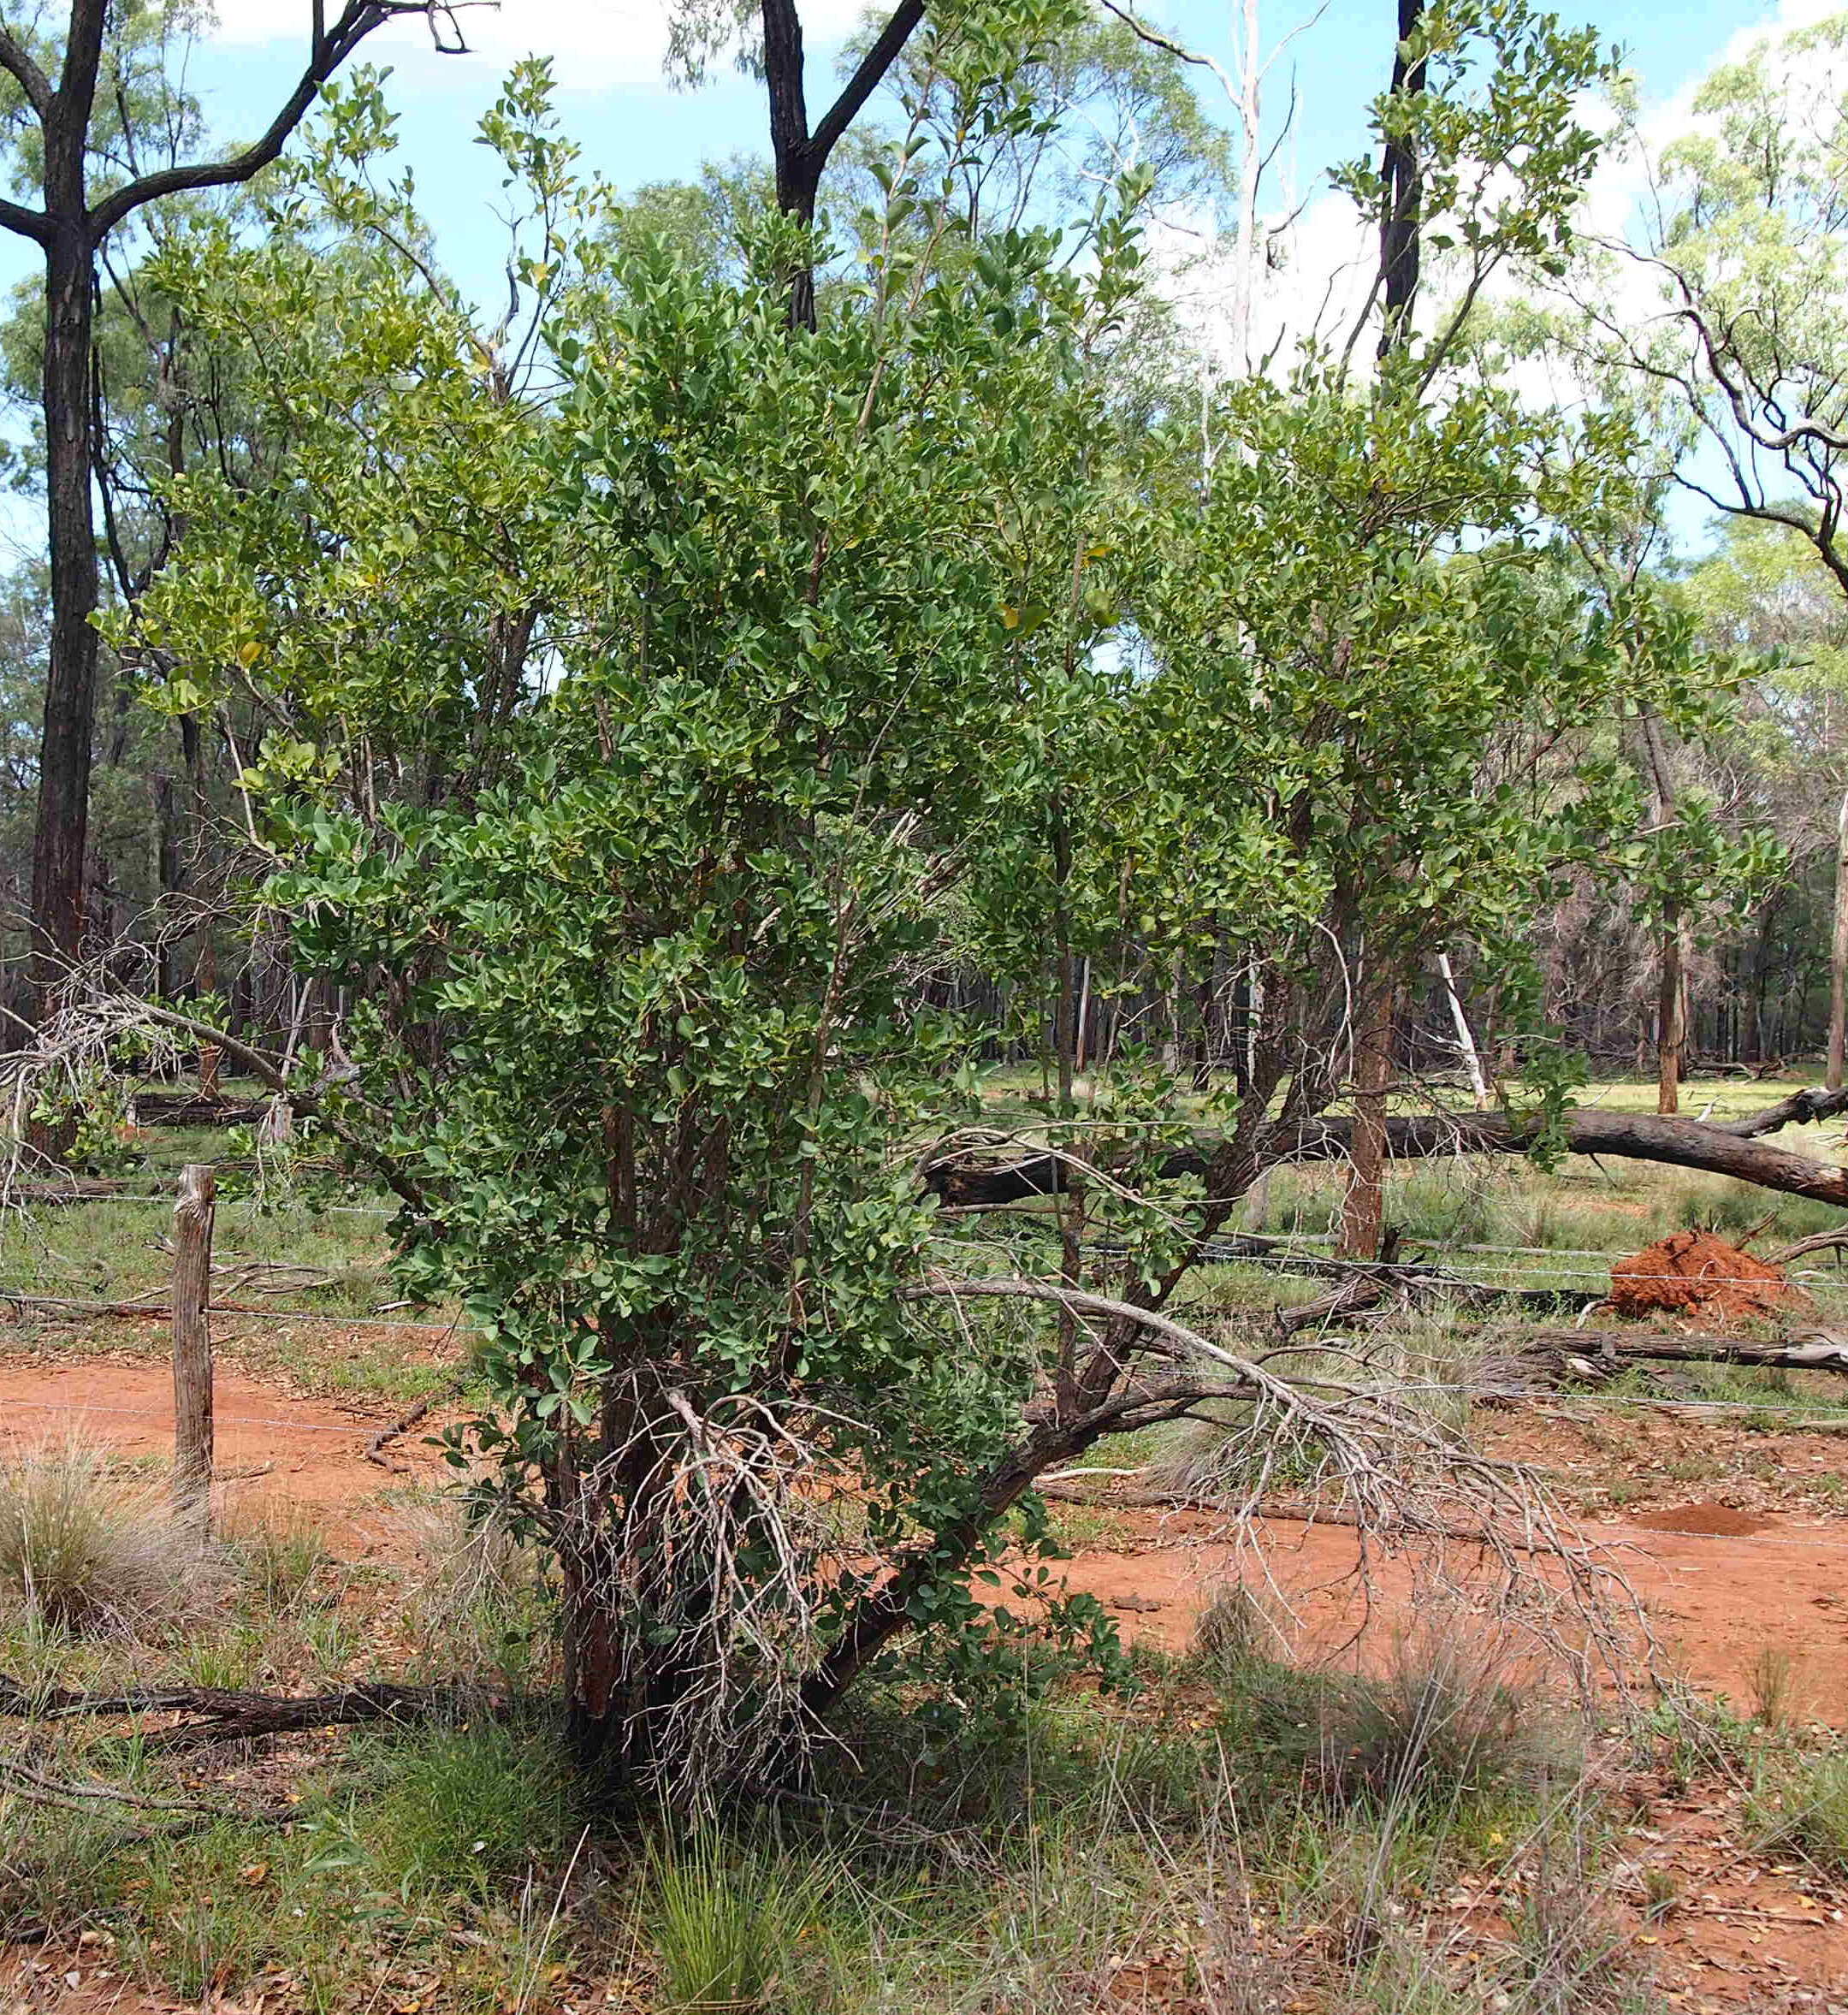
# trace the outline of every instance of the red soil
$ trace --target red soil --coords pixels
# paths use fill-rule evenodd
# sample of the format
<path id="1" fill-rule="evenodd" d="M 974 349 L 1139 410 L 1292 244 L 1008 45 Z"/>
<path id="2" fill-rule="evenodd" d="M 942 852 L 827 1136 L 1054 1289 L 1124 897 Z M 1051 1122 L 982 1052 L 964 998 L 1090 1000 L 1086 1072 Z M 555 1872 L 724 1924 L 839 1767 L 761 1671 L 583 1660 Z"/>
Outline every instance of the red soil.
<path id="1" fill-rule="evenodd" d="M 1787 1280 L 1780 1269 L 1705 1231 L 1683 1230 L 1613 1265 L 1608 1310 L 1629 1319 L 1698 1315 L 1715 1321 L 1748 1319 L 1811 1309 L 1811 1298 Z"/>
<path id="2" fill-rule="evenodd" d="M 1747 1709 L 1767 1651 L 1788 1661 L 1791 1713 L 1843 1726 L 1848 1712 L 1848 1522 L 1792 1496 L 1848 1452 L 1839 1441 L 1794 1435 L 1750 1437 L 1755 1451 L 1779 1450 L 1781 1497 L 1762 1508 L 1687 1501 L 1589 1520 L 1586 1535 L 1606 1546 L 1643 1603 L 1670 1664 L 1703 1690 L 1723 1690 Z M 1733 1793 L 1708 1790 L 1684 1802 L 1662 1790 L 1623 1844 L 1638 1894 L 1644 1870 L 1665 1869 L 1685 1902 L 1661 1924 L 1640 1927 L 1677 2010 L 1717 2012 L 1848 2008 L 1848 1899 L 1815 1891 L 1800 1869 L 1755 1857 Z M 1092 1547 L 1064 1567 L 1068 1585 L 1093 1593 L 1117 1616 L 1123 1636 L 1184 1649 L 1201 1612 L 1232 1576 L 1270 1593 L 1272 1613 L 1295 1617 L 1299 1654 L 1351 1656 L 1358 1627 L 1376 1654 L 1417 1616 L 1419 1595 L 1409 1562 L 1377 1559 L 1369 1591 L 1355 1583 L 1356 1535 L 1347 1527 L 1279 1522 L 1259 1528 L 1256 1550 L 1230 1545 L 1213 1520 L 1196 1513 L 1118 1513 L 1116 1544 Z M 253 1496 L 306 1508 L 348 1556 L 401 1556 L 411 1545 L 394 1493 L 448 1474 L 418 1426 L 389 1452 L 409 1473 L 394 1473 L 366 1459 L 369 1442 L 400 1409 L 392 1402 L 299 1398 L 280 1384 L 223 1367 L 216 1383 L 217 1460 L 227 1502 Z M 69 1432 L 134 1455 L 163 1459 L 172 1446 L 172 1382 L 164 1364 L 126 1353 L 113 1357 L 20 1357 L 0 1364 L 0 1457 Z M 126 1991 L 88 1953 L 0 1953 L 0 1995 L 63 2015 L 146 2015 L 173 2005 Z M 1642 1476 L 1667 1425 L 1629 1427 L 1635 1447 L 1599 1458 L 1604 1473 Z M 1153 1970 L 1137 1964 L 1120 1984 L 1134 2006 L 1179 2011 L 1194 2004 L 1168 1998 Z M 1556 1464 L 1576 1431 L 1561 1424 L 1543 1430 Z M 1494 1917 L 1497 1899 L 1487 1894 L 1456 1907 Z M 1742 1469 L 1735 1496 L 1758 1489 Z M 1527 1430 L 1511 1425 L 1507 1454 Z"/>

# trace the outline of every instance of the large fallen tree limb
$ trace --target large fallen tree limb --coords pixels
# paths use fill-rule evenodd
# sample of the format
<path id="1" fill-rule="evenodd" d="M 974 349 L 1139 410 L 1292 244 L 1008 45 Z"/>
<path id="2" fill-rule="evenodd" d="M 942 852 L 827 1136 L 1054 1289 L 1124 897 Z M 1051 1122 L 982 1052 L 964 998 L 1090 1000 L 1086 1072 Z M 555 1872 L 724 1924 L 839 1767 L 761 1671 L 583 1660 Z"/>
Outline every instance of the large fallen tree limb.
<path id="1" fill-rule="evenodd" d="M 1578 1109 L 1565 1113 L 1555 1139 L 1570 1152 L 1593 1157 L 1632 1159 L 1729 1176 L 1772 1190 L 1848 1208 L 1848 1170 L 1765 1144 L 1762 1136 L 1792 1123 L 1810 1123 L 1848 1111 L 1848 1093 L 1804 1089 L 1745 1120 L 1714 1123 L 1679 1117 Z M 1534 1121 L 1507 1113 L 1442 1113 L 1390 1117 L 1384 1123 L 1388 1158 L 1407 1161 L 1461 1154 L 1526 1154 L 1538 1143 Z M 999 1168 L 960 1156 L 928 1170 L 928 1186 L 949 1204 L 994 1206 L 1057 1193 L 1065 1187 L 1067 1158 L 1035 1153 Z M 1352 1145 L 1353 1121 L 1332 1116 L 1270 1133 L 1263 1158 L 1267 1163 L 1347 1159 Z M 1211 1176 L 1214 1142 L 1209 1139 L 1165 1157 L 1157 1170 L 1163 1177 Z"/>
<path id="2" fill-rule="evenodd" d="M 1742 1339 L 1721 1335 L 1544 1329 L 1504 1329 L 1482 1332 L 1486 1347 L 1470 1378 L 1471 1388 L 1484 1399 L 1552 1390 L 1565 1384 L 1605 1384 L 1626 1368 L 1638 1365 L 1716 1364 L 1792 1372 L 1817 1372 L 1848 1378 L 1848 1342 L 1827 1336 L 1785 1341 Z"/>
<path id="3" fill-rule="evenodd" d="M 1535 1329 L 1503 1330 L 1505 1342 L 1534 1351 L 1566 1351 L 1587 1359 L 1715 1363 L 1796 1371 L 1818 1371 L 1848 1376 L 1848 1342 L 1827 1337 L 1804 1341 L 1762 1341 L 1729 1337 L 1723 1335 Z"/>

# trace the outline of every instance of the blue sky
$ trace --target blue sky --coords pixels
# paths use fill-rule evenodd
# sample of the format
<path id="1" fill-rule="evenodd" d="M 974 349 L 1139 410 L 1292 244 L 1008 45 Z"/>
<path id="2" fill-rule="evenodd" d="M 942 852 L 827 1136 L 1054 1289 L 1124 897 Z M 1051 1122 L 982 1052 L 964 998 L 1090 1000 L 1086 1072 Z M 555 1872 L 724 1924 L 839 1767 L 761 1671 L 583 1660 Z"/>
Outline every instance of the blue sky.
<path id="1" fill-rule="evenodd" d="M 508 0 L 501 9 L 459 15 L 475 54 L 437 56 L 421 23 L 394 24 L 368 44 L 369 59 L 394 66 L 390 98 L 400 115 L 403 158 L 413 169 L 446 264 L 473 294 L 497 295 L 505 237 L 495 220 L 498 171 L 471 138 L 510 58 L 530 49 L 555 58 L 560 113 L 589 163 L 620 188 L 694 175 L 703 161 L 766 149 L 761 92 L 726 63 L 697 91 L 672 91 L 660 80 L 660 13 L 649 0 Z M 1393 0 L 1331 0 L 1318 21 L 1293 41 L 1266 88 L 1269 103 L 1281 103 L 1294 70 L 1300 104 L 1293 149 L 1299 194 L 1327 163 L 1351 156 L 1365 144 L 1366 102 L 1386 85 L 1391 50 Z M 299 62 L 305 0 L 220 0 L 222 33 L 196 56 L 192 79 L 223 133 L 243 136 L 258 128 L 286 92 Z M 1723 53 L 1731 37 L 1772 21 L 1775 10 L 1747 0 L 1691 0 L 1673 8 L 1643 0 L 1613 0 L 1578 10 L 1565 0 L 1563 17 L 1584 19 L 1628 52 L 1649 104 L 1679 94 Z M 842 33 L 851 22 L 853 0 L 808 0 L 810 107 L 831 97 Z M 1227 58 L 1230 0 L 1172 0 L 1148 13 L 1184 41 Z M 1310 10 L 1266 21 L 1266 48 Z"/>
<path id="2" fill-rule="evenodd" d="M 514 57 L 534 51 L 554 58 L 562 122 L 583 148 L 586 164 L 621 189 L 696 175 L 703 162 L 767 151 L 761 89 L 723 58 L 700 89 L 673 90 L 662 79 L 666 0 L 505 0 L 500 7 L 460 13 L 471 54 L 435 55 L 426 27 L 414 20 L 391 24 L 365 44 L 363 59 L 393 68 L 387 95 L 400 116 L 400 163 L 412 169 L 443 263 L 476 303 L 499 309 L 507 238 L 495 214 L 501 200 L 499 165 L 474 141 L 477 125 Z M 1330 0 L 1313 20 L 1315 0 L 1283 13 L 1266 0 L 1261 41 L 1266 53 L 1306 19 L 1265 83 L 1267 111 L 1285 103 L 1294 78 L 1299 104 L 1291 141 L 1280 157 L 1292 201 L 1312 197 L 1321 171 L 1365 146 L 1367 104 L 1389 81 L 1395 0 Z M 1555 0 L 1566 21 L 1584 20 L 1624 50 L 1660 126 L 1712 64 L 1756 31 L 1821 13 L 1829 0 L 1687 0 L 1673 8 L 1643 0 L 1595 0 L 1584 11 Z M 204 102 L 215 133 L 228 143 L 260 132 L 291 88 L 303 61 L 309 0 L 216 0 L 218 30 L 192 53 L 187 82 Z M 808 42 L 811 116 L 832 98 L 843 39 L 856 22 L 862 0 L 801 0 Z M 1145 15 L 1189 44 L 1232 65 L 1231 23 L 1241 0 L 1142 0 Z M 0 495 L 0 555 L 42 550 L 42 514 L 35 500 Z M 38 257 L 21 240 L 0 237 L 0 285 L 27 276 Z M 1202 76 L 1202 99 L 1214 114 L 1224 109 L 1216 85 Z M 1682 536 L 1698 543 L 1703 514 L 1688 513 Z"/>

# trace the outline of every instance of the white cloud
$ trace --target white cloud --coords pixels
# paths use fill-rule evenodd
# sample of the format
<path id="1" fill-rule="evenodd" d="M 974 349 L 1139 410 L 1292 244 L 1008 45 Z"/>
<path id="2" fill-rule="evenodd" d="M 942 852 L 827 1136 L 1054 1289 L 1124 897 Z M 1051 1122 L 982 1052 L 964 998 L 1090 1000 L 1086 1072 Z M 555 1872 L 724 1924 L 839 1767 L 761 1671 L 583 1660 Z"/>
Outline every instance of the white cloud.
<path id="1" fill-rule="evenodd" d="M 552 56 L 557 84 L 565 92 L 600 91 L 620 86 L 663 88 L 670 9 L 667 0 L 507 0 L 500 6 L 458 7 L 454 18 L 472 54 L 465 57 L 436 56 L 429 26 L 422 17 L 408 16 L 383 25 L 364 44 L 374 61 L 388 62 L 420 86 L 458 80 L 461 74 L 499 73 L 514 60 L 532 54 Z M 309 10 L 305 0 L 217 0 L 216 41 L 230 46 L 292 44 L 306 49 Z M 819 6 L 803 10 L 809 44 L 824 46 L 845 36 L 860 19 L 859 0 L 822 0 Z M 441 25 L 446 40 L 452 31 L 446 21 Z"/>
<path id="2" fill-rule="evenodd" d="M 1294 215 L 1260 219 L 1260 231 L 1272 233 L 1272 262 L 1259 276 L 1252 311 L 1251 353 L 1288 369 L 1302 339 L 1312 335 L 1337 347 L 1345 342 L 1376 274 L 1377 251 L 1375 228 L 1345 196 L 1324 187 Z M 1839 14 L 1844 0 L 1781 0 L 1756 23 L 1734 33 L 1694 80 L 1642 110 L 1632 145 L 1614 145 L 1593 177 L 1578 228 L 1594 235 L 1619 240 L 1632 236 L 1650 198 L 1652 167 L 1667 147 L 1697 127 L 1693 101 L 1713 68 L 1745 57 L 1756 44 Z M 1232 370 L 1230 307 L 1234 288 L 1231 249 L 1202 255 L 1194 233 L 1157 229 L 1150 234 L 1158 286 L 1179 306 L 1193 335 L 1219 370 Z M 1625 318 L 1638 326 L 1662 311 L 1659 277 L 1648 267 L 1623 264 L 1608 276 Z M 1518 389 L 1537 402 L 1570 401 L 1584 391 L 1569 372 L 1537 360 L 1519 369 Z M 1610 106 L 1588 99 L 1578 114 L 1592 130 L 1608 133 L 1619 123 Z M 1441 303 L 1445 276 L 1440 261 L 1432 265 L 1427 308 Z M 1512 275 L 1502 276 L 1490 292 L 1502 299 L 1521 288 Z"/>
<path id="3" fill-rule="evenodd" d="M 1252 364 L 1270 357 L 1273 372 L 1282 376 L 1295 364 L 1300 344 L 1309 337 L 1337 348 L 1348 339 L 1377 266 L 1376 232 L 1346 196 L 1326 189 L 1311 199 L 1294 216 L 1282 213 L 1258 218 L 1261 261 L 1253 289 L 1247 350 Z M 1217 374 L 1242 376 L 1247 360 L 1235 356 L 1235 245 L 1226 236 L 1203 251 L 1204 233 L 1185 220 L 1158 222 L 1148 234 L 1153 285 L 1178 311 L 1184 328 Z"/>

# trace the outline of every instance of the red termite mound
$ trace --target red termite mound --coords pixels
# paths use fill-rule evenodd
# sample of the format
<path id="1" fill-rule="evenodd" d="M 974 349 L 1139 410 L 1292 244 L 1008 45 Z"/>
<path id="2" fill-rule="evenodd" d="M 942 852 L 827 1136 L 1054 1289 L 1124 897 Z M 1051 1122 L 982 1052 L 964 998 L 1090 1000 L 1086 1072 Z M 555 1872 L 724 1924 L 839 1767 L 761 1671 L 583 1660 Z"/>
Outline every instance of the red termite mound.
<path id="1" fill-rule="evenodd" d="M 1773 1317 L 1813 1307 L 1810 1298 L 1777 1267 L 1744 1251 L 1710 1232 L 1691 1230 L 1676 1232 L 1612 1266 L 1608 1311 L 1628 1319 L 1695 1315 L 1723 1320 Z"/>

